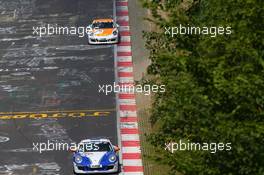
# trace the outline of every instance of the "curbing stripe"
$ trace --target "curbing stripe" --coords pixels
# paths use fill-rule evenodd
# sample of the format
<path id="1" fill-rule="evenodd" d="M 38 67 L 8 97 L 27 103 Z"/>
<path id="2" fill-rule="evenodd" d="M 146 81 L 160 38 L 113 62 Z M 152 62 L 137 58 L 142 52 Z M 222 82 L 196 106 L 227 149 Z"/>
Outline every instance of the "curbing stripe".
<path id="1" fill-rule="evenodd" d="M 119 20 L 117 21 L 120 26 L 129 26 L 129 22 L 126 20 Z"/>
<path id="2" fill-rule="evenodd" d="M 126 164 L 128 166 L 141 166 L 142 164 L 142 160 L 136 159 L 137 160 L 130 159 L 132 160 L 128 159 L 126 159 L 124 160 L 124 164 Z"/>
<path id="3" fill-rule="evenodd" d="M 131 42 L 131 37 L 129 36 L 123 36 L 120 38 L 120 42 Z"/>
<path id="4" fill-rule="evenodd" d="M 121 93 L 119 95 L 119 99 L 135 99 L 135 94 L 131 94 Z"/>
<path id="5" fill-rule="evenodd" d="M 129 52 L 122 52 L 118 51 L 117 53 L 117 57 L 128 56 L 132 56 L 132 52 L 127 51 Z"/>
<path id="6" fill-rule="evenodd" d="M 120 122 L 137 122 L 137 117 L 124 117 L 120 119 Z"/>
<path id="7" fill-rule="evenodd" d="M 136 122 L 122 122 L 121 125 L 120 124 L 122 130 L 125 129 L 138 129 L 138 123 Z"/>
<path id="8" fill-rule="evenodd" d="M 118 72 L 118 76 L 121 77 L 133 77 L 133 72 Z"/>
<path id="9" fill-rule="evenodd" d="M 133 74 L 133 67 L 127 67 L 129 66 L 125 67 L 120 66 L 119 68 L 118 66 L 118 72 L 132 72 Z"/>
<path id="10" fill-rule="evenodd" d="M 122 150 L 122 152 L 125 153 L 141 153 L 140 147 L 139 146 L 135 147 L 124 147 L 123 145 Z"/>
<path id="11" fill-rule="evenodd" d="M 126 31 L 127 32 L 131 31 L 130 30 L 130 27 L 128 26 L 120 26 L 119 28 L 120 32 Z"/>
<path id="12" fill-rule="evenodd" d="M 131 53 L 131 46 L 118 46 L 117 49 L 118 54 L 120 52 L 124 52 Z M 129 54 L 129 56 L 130 56 L 130 55 Z"/>
<path id="13" fill-rule="evenodd" d="M 141 153 L 123 153 L 122 155 L 123 159 L 141 159 Z"/>
<path id="14" fill-rule="evenodd" d="M 139 132 L 137 128 L 136 129 L 132 129 L 128 128 L 130 129 L 126 128 L 122 128 L 124 129 L 121 129 L 121 134 L 139 134 Z"/>
<path id="15" fill-rule="evenodd" d="M 131 34 L 130 31 L 121 31 L 120 34 L 122 37 L 127 36 L 129 36 L 130 38 Z"/>
<path id="16" fill-rule="evenodd" d="M 124 175 L 144 175 L 143 172 L 125 172 Z"/>
<path id="17" fill-rule="evenodd" d="M 129 41 L 127 42 L 123 41 L 119 43 L 118 42 L 118 46 L 131 46 L 131 42 Z"/>
<path id="18" fill-rule="evenodd" d="M 128 104 L 136 104 L 136 103 L 135 99 L 119 99 L 119 103 L 123 105 Z"/>
<path id="19" fill-rule="evenodd" d="M 139 135 L 137 134 L 121 134 L 121 140 L 124 141 L 139 141 Z"/>
<path id="20" fill-rule="evenodd" d="M 134 172 L 143 172 L 143 166 L 124 166 L 124 172 L 131 172 L 132 173 L 133 172 L 133 175 L 136 175 Z M 126 175 L 126 173 L 124 174 Z"/>
<path id="21" fill-rule="evenodd" d="M 117 21 L 123 21 L 121 20 L 128 21 L 129 21 L 129 16 L 118 16 L 117 19 Z"/>
<path id="22" fill-rule="evenodd" d="M 123 111 L 136 111 L 136 105 L 120 105 L 120 110 Z"/>
<path id="23" fill-rule="evenodd" d="M 121 11 L 122 12 L 128 12 L 128 7 L 126 6 L 118 6 L 116 7 L 117 13 Z M 118 16 L 119 16 L 119 15 L 118 14 Z"/>
<path id="24" fill-rule="evenodd" d="M 133 65 L 133 63 L 131 62 L 121 62 L 121 61 L 117 63 L 117 66 L 120 67 L 132 67 Z"/>
<path id="25" fill-rule="evenodd" d="M 128 2 L 126 1 L 119 1 L 115 4 L 118 6 L 128 6 Z"/>
<path id="26" fill-rule="evenodd" d="M 140 146 L 140 142 L 138 141 L 122 141 L 122 145 L 125 147 L 129 147 Z"/>
<path id="27" fill-rule="evenodd" d="M 119 82 L 122 83 L 134 83 L 134 81 L 133 77 L 119 77 Z M 128 91 L 129 89 L 130 88 L 124 87 L 123 89 L 126 90 L 126 88 L 127 88 Z"/>
<path id="28" fill-rule="evenodd" d="M 120 56 L 116 58 L 118 59 L 117 60 L 121 62 L 132 62 L 132 57 L 130 56 Z"/>
<path id="29" fill-rule="evenodd" d="M 144 171 L 141 155 L 140 142 L 138 125 L 137 120 L 137 112 L 135 100 L 135 94 L 129 87 L 134 86 L 133 67 L 131 47 L 131 36 L 129 23 L 128 0 L 116 0 L 116 19 L 118 24 L 120 25 L 119 29 L 120 33 L 120 42 L 117 46 L 116 51 L 117 78 L 117 82 L 120 87 L 120 93 L 117 94 L 119 111 L 119 120 L 120 126 L 121 144 L 123 168 L 123 175 L 144 175 L 143 171 Z"/>
<path id="30" fill-rule="evenodd" d="M 129 36 L 122 35 L 124 36 L 121 36 L 120 42 L 131 42 L 131 37 Z M 125 31 L 125 33 L 126 33 L 126 32 Z M 120 35 L 121 35 L 121 34 L 120 33 Z"/>
<path id="31" fill-rule="evenodd" d="M 137 117 L 137 115 L 136 111 L 120 111 L 120 117 L 122 118 L 133 117 Z"/>
<path id="32" fill-rule="evenodd" d="M 137 116 L 137 115 L 136 111 L 120 111 L 120 117 L 124 117 Z"/>
<path id="33" fill-rule="evenodd" d="M 128 14 L 129 16 L 128 11 L 118 11 L 117 14 L 117 16 L 128 16 Z"/>

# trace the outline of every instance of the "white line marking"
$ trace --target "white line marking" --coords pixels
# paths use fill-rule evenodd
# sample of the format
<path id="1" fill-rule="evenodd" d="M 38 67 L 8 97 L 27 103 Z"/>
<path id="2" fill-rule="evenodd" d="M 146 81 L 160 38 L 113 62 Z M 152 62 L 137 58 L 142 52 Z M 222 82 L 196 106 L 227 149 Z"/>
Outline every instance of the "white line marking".
<path id="1" fill-rule="evenodd" d="M 139 141 L 139 135 L 137 134 L 121 134 L 121 137 L 122 141 Z"/>
<path id="2" fill-rule="evenodd" d="M 122 66 L 118 67 L 118 72 L 129 72 L 133 73 L 133 67 L 120 67 Z"/>
<path id="3" fill-rule="evenodd" d="M 128 26 L 120 26 L 119 29 L 119 31 L 130 31 L 130 27 Z"/>
<path id="4" fill-rule="evenodd" d="M 124 175 L 144 175 L 144 173 L 142 172 L 124 172 Z"/>
<path id="5" fill-rule="evenodd" d="M 122 161 L 124 162 L 123 163 L 127 166 L 142 166 L 142 160 L 140 159 L 126 159 Z"/>
<path id="6" fill-rule="evenodd" d="M 128 11 L 128 6 L 117 6 L 116 9 L 118 12 L 123 11 Z"/>
<path id="7" fill-rule="evenodd" d="M 141 153 L 140 147 L 123 147 L 122 149 L 122 153 Z"/>
<path id="8" fill-rule="evenodd" d="M 124 129 L 137 129 L 138 127 L 138 123 L 136 122 L 121 122 L 121 128 Z"/>
<path id="9" fill-rule="evenodd" d="M 120 117 L 136 117 L 137 115 L 136 111 L 120 111 Z"/>
<path id="10" fill-rule="evenodd" d="M 131 52 L 131 46 L 118 46 L 117 49 L 118 52 Z"/>
<path id="11" fill-rule="evenodd" d="M 118 61 L 128 62 L 132 62 L 132 57 L 130 56 L 119 56 L 117 57 Z"/>
<path id="12" fill-rule="evenodd" d="M 119 104 L 123 105 L 124 104 L 136 104 L 136 103 L 135 99 L 119 99 Z"/>
<path id="13" fill-rule="evenodd" d="M 129 36 L 121 36 L 121 42 L 130 42 L 131 41 L 131 37 Z"/>
<path id="14" fill-rule="evenodd" d="M 119 81 L 117 82 L 122 83 L 134 83 L 134 78 L 132 77 L 119 77 Z"/>
<path id="15" fill-rule="evenodd" d="M 125 20 L 123 21 L 129 21 L 129 16 L 117 16 L 117 20 L 123 20 L 121 21 Z"/>

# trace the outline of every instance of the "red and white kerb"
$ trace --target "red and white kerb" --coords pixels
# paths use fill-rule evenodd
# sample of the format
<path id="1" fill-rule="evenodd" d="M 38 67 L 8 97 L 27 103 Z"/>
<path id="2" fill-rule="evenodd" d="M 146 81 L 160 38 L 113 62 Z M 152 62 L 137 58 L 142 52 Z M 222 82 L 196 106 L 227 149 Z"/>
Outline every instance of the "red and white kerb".
<path id="1" fill-rule="evenodd" d="M 130 92 L 123 88 L 118 94 L 118 107 L 120 119 L 120 123 L 121 145 L 121 150 L 123 166 L 123 175 L 143 175 L 143 168 L 141 156 L 140 142 L 136 107 L 135 96 L 134 92 Z M 116 18 L 117 22 L 120 26 L 119 30 L 121 37 L 120 42 L 117 46 L 116 50 L 117 80 L 120 85 L 134 85 L 133 68 L 131 46 L 131 36 L 129 24 L 128 4 L 128 0 L 116 0 Z"/>

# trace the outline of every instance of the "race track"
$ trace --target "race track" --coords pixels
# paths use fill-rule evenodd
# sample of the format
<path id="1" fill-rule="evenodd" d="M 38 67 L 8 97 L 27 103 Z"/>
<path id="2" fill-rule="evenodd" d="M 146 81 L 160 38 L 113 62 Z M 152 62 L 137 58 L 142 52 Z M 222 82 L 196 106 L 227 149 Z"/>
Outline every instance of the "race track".
<path id="1" fill-rule="evenodd" d="M 106 136 L 116 145 L 117 141 L 116 101 L 114 93 L 107 95 L 98 92 L 98 85 L 111 84 L 115 81 L 114 58 L 114 46 L 108 45 L 88 46 L 86 38 L 75 35 L 53 35 L 40 37 L 32 34 L 34 26 L 40 26 L 44 24 L 57 24 L 63 26 L 86 26 L 95 18 L 113 18 L 113 2 L 108 0 L 0 0 L 0 175 L 53 175 L 57 174 L 66 175 L 72 174 L 71 152 L 67 151 L 47 151 L 40 153 L 33 150 L 33 143 L 47 143 L 47 141 L 69 143 L 78 142 L 85 138 Z"/>

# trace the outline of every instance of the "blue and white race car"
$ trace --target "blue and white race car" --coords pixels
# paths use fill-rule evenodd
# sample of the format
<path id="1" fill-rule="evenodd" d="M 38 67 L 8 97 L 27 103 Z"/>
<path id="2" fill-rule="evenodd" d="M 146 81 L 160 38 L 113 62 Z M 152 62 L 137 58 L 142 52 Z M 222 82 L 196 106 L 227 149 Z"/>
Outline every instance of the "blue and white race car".
<path id="1" fill-rule="evenodd" d="M 77 150 L 72 150 L 73 152 L 73 168 L 74 174 L 87 174 L 108 173 L 117 173 L 119 170 L 119 158 L 117 153 L 120 149 L 116 146 L 112 145 L 109 139 L 85 139 L 87 140 L 82 140 L 79 144 Z"/>

